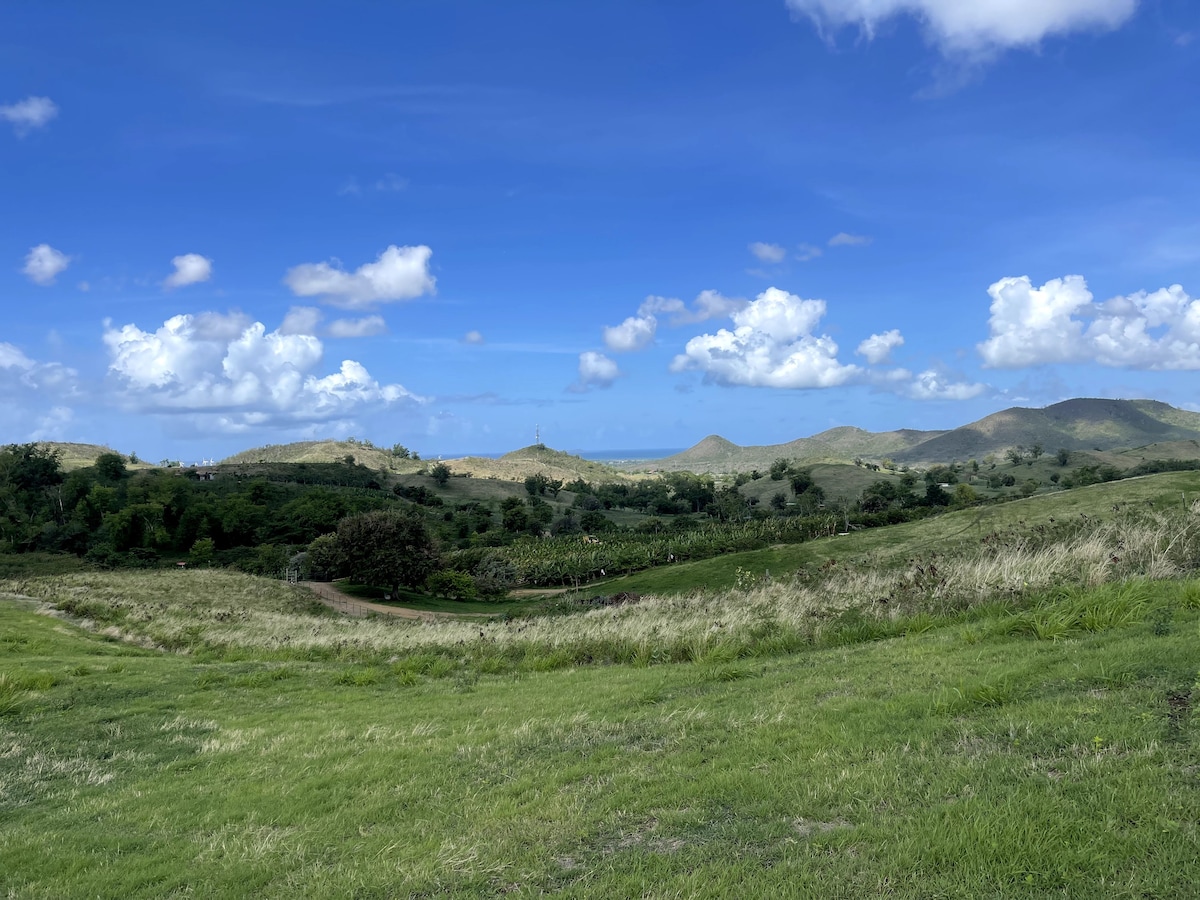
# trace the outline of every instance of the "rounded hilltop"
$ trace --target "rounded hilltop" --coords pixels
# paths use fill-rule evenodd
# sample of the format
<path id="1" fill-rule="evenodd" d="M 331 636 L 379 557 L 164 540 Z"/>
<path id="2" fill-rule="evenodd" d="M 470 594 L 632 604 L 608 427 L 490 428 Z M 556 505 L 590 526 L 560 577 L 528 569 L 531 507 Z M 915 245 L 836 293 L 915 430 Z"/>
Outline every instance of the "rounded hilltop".
<path id="1" fill-rule="evenodd" d="M 587 460 L 564 451 L 556 450 L 539 443 L 512 451 L 494 459 L 485 457 L 466 457 L 444 460 L 454 473 L 471 475 L 472 477 L 519 481 L 530 475 L 541 474 L 567 482 L 579 479 L 590 482 L 632 481 L 632 476 L 598 462 Z"/>

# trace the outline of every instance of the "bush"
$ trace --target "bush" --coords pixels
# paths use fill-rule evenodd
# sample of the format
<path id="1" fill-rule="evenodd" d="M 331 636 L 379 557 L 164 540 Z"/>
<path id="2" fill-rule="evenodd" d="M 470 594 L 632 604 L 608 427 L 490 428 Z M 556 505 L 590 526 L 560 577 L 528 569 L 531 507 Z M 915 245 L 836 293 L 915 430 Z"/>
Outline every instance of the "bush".
<path id="1" fill-rule="evenodd" d="M 426 590 L 435 596 L 457 601 L 468 601 L 478 599 L 478 590 L 475 579 L 466 573 L 454 571 L 442 571 L 429 576 L 426 582 Z"/>

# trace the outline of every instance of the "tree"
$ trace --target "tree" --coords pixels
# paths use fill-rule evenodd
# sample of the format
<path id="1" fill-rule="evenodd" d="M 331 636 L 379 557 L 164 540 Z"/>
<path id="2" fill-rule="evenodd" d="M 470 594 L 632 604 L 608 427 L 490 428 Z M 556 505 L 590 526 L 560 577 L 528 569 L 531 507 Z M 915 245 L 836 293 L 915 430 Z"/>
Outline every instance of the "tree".
<path id="1" fill-rule="evenodd" d="M 449 571 L 441 571 L 430 575 L 425 586 L 427 591 L 437 597 L 443 597 L 456 601 L 472 601 L 478 597 L 478 589 L 474 578 L 465 572 Z"/>
<path id="2" fill-rule="evenodd" d="M 524 481 L 524 485 L 527 492 L 531 497 L 536 497 L 544 494 L 549 486 L 549 480 L 547 476 L 541 473 L 527 475 Z"/>
<path id="3" fill-rule="evenodd" d="M 1018 446 L 1005 451 L 1005 457 L 1015 466 L 1020 464 L 1024 456 L 1024 449 L 1022 446 Z"/>
<path id="4" fill-rule="evenodd" d="M 0 525 L 12 543 L 28 543 L 44 523 L 52 521 L 61 522 L 63 511 L 59 488 L 64 479 L 60 463 L 60 452 L 32 443 L 20 445 L 9 445 L 0 449 Z"/>
<path id="5" fill-rule="evenodd" d="M 1044 453 L 1044 447 L 1040 442 L 1036 442 L 1030 448 L 1029 452 L 1033 459 L 1036 460 Z"/>
<path id="6" fill-rule="evenodd" d="M 1069 463 L 1070 453 L 1066 448 L 1058 448 L 1056 455 L 1056 459 L 1060 466 L 1064 467 Z"/>
<path id="7" fill-rule="evenodd" d="M 777 492 L 771 497 L 770 502 L 771 507 L 778 512 L 782 512 L 786 507 L 788 501 L 786 495 L 782 492 Z"/>
<path id="8" fill-rule="evenodd" d="M 794 494 L 799 495 L 804 493 L 814 486 L 814 482 L 812 478 L 811 473 L 807 470 L 800 470 L 792 475 L 791 480 L 791 484 Z"/>
<path id="9" fill-rule="evenodd" d="M 127 472 L 125 461 L 119 454 L 109 452 L 100 454 L 96 459 L 93 466 L 98 476 L 106 482 L 117 482 L 126 476 Z"/>
<path id="10" fill-rule="evenodd" d="M 539 497 L 534 496 L 527 499 L 527 514 L 529 529 L 533 534 L 540 534 L 551 522 L 553 518 L 553 508 L 544 500 Z"/>
<path id="11" fill-rule="evenodd" d="M 189 562 L 194 566 L 207 566 L 211 565 L 215 557 L 215 546 L 212 538 L 200 538 L 193 544 L 189 553 Z"/>
<path id="12" fill-rule="evenodd" d="M 393 457 L 406 460 L 411 458 L 412 454 L 410 450 L 399 442 L 393 445 L 391 452 Z"/>
<path id="13" fill-rule="evenodd" d="M 449 467 L 444 463 L 439 461 L 430 469 L 430 475 L 433 479 L 440 487 L 444 487 L 447 483 L 452 473 Z"/>
<path id="14" fill-rule="evenodd" d="M 951 497 L 938 483 L 934 482 L 927 485 L 924 502 L 926 506 L 946 506 L 950 503 Z"/>
<path id="15" fill-rule="evenodd" d="M 518 497 L 507 497 L 500 503 L 502 526 L 506 532 L 517 533 L 522 532 L 528 527 L 529 519 L 524 502 Z"/>
<path id="16" fill-rule="evenodd" d="M 771 480 L 778 481 L 783 480 L 788 474 L 791 467 L 789 461 L 784 458 L 777 458 L 771 465 L 769 471 Z"/>
<path id="17" fill-rule="evenodd" d="M 960 483 L 956 485 L 952 498 L 952 503 L 956 506 L 969 506 L 977 502 L 978 496 L 976 492 L 970 485 L 964 483 Z"/>
<path id="18" fill-rule="evenodd" d="M 336 532 L 318 536 L 308 545 L 307 556 L 305 562 L 306 576 L 318 580 L 330 580 L 340 574 L 342 563 Z"/>
<path id="19" fill-rule="evenodd" d="M 348 575 L 361 583 L 389 587 L 395 594 L 401 586 L 414 588 L 423 584 L 439 566 L 439 554 L 424 519 L 419 513 L 379 510 L 348 517 L 339 522 L 337 533 L 337 549 Z"/>
<path id="20" fill-rule="evenodd" d="M 597 510 L 584 512 L 580 519 L 580 525 L 583 531 L 590 533 L 601 533 L 615 530 L 617 526 L 601 512 Z"/>

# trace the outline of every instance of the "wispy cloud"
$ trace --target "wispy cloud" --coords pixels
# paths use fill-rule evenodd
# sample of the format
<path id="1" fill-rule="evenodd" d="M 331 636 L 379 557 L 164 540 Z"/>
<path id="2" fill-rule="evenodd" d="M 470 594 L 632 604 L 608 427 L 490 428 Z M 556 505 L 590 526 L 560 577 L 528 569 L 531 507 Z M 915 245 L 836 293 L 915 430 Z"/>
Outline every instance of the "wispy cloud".
<path id="1" fill-rule="evenodd" d="M 826 36 L 845 26 L 857 27 L 869 40 L 875 36 L 884 22 L 892 18 L 907 15 L 919 20 L 928 38 L 946 57 L 985 59 L 1012 48 L 1036 46 L 1048 37 L 1083 30 L 1112 30 L 1124 24 L 1136 11 L 1139 0 L 1031 0 L 1024 2 L 1009 0 L 785 0 L 795 16 L 808 19 Z"/>
<path id="2" fill-rule="evenodd" d="M 755 257 L 761 261 L 771 263 L 781 263 L 786 257 L 787 253 L 786 248 L 777 244 L 761 242 L 754 242 L 749 245 L 748 249 Z"/>
<path id="3" fill-rule="evenodd" d="M 847 246 L 863 246 L 871 244 L 873 240 L 870 236 L 856 235 L 844 232 L 840 232 L 828 240 L 828 246 L 832 247 Z"/>
<path id="4" fill-rule="evenodd" d="M 18 137 L 24 137 L 33 130 L 43 127 L 58 115 L 59 109 L 53 101 L 46 97 L 32 96 L 13 104 L 0 106 L 0 119 L 11 122 Z"/>
<path id="5" fill-rule="evenodd" d="M 40 244 L 30 249 L 25 259 L 25 263 L 21 271 L 34 283 L 43 286 L 53 285 L 57 276 L 69 266 L 71 258 L 47 244 Z"/>

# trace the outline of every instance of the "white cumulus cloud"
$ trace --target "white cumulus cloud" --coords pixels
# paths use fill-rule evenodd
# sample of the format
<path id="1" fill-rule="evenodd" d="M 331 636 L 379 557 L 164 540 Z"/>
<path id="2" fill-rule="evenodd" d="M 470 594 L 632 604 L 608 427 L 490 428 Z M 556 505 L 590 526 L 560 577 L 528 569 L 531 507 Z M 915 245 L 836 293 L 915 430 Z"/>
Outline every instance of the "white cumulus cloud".
<path id="1" fill-rule="evenodd" d="M 284 335 L 316 335 L 323 317 L 322 311 L 314 307 L 293 307 L 288 311 L 278 331 Z"/>
<path id="2" fill-rule="evenodd" d="M 773 263 L 780 263 L 786 258 L 787 252 L 783 246 L 777 244 L 761 242 L 754 242 L 749 245 L 749 250 L 755 257 L 764 262 Z"/>
<path id="3" fill-rule="evenodd" d="M 671 365 L 673 371 L 699 370 L 715 382 L 732 385 L 802 388 L 830 387 L 846 383 L 862 373 L 860 367 L 838 363 L 836 344 L 829 336 L 812 334 L 827 310 L 823 300 L 806 300 L 773 287 L 763 292 L 752 302 L 732 315 L 734 330 L 721 329 L 715 334 L 705 334 L 692 338 Z"/>
<path id="4" fill-rule="evenodd" d="M 484 335 L 479 330 L 472 330 L 463 335 L 463 342 L 470 345 L 481 345 L 485 343 Z"/>
<path id="5" fill-rule="evenodd" d="M 283 282 L 299 297 L 322 297 L 332 305 L 352 309 L 366 308 L 375 304 L 412 299 L 435 291 L 436 280 L 429 272 L 429 261 L 433 251 L 427 246 L 403 246 L 389 245 L 374 262 L 364 264 L 352 272 L 341 269 L 339 261 L 301 264 L 288 270 Z"/>
<path id="6" fill-rule="evenodd" d="M 65 398 L 79 395 L 79 380 L 77 371 L 57 362 L 39 362 L 29 357 L 12 343 L 0 342 L 0 397 L 31 391 L 37 391 Z"/>
<path id="7" fill-rule="evenodd" d="M 1051 363 L 1091 362 L 1110 367 L 1147 370 L 1200 370 L 1200 299 L 1191 298 L 1180 285 L 1115 297 L 1097 304 L 1083 277 L 1074 274 L 1034 288 L 1028 277 L 1002 279 L 988 288 L 991 296 L 990 338 L 977 346 L 986 366 L 997 368 L 1014 368 Z"/>
<path id="8" fill-rule="evenodd" d="M 573 389 L 583 391 L 593 388 L 608 388 L 621 374 L 617 365 L 613 360 L 601 353 L 593 351 L 587 351 L 580 354 L 578 370 L 579 374 L 579 381 Z"/>
<path id="9" fill-rule="evenodd" d="M 1138 0 L 786 0 L 787 6 L 795 15 L 809 17 L 821 31 L 833 31 L 845 26 L 855 26 L 871 38 L 882 22 L 899 15 L 911 15 L 920 21 L 930 39 L 946 55 L 987 56 L 1010 48 L 1035 46 L 1047 37 L 1087 29 L 1115 29 L 1129 19 L 1137 8 Z"/>
<path id="10" fill-rule="evenodd" d="M 164 280 L 163 284 L 168 290 L 208 281 L 212 276 L 212 260 L 194 252 L 174 257 L 172 261 L 175 271 Z"/>
<path id="11" fill-rule="evenodd" d="M 34 366 L 34 362 L 15 346 L 5 342 L 0 342 L 0 369 L 7 369 L 28 370 Z"/>
<path id="12" fill-rule="evenodd" d="M 714 290 L 705 290 L 698 295 L 690 308 L 685 302 L 677 298 L 671 298 L 652 295 L 647 297 L 640 306 L 638 315 L 642 317 L 666 313 L 672 326 L 702 322 L 710 319 L 726 317 L 747 306 L 748 301 L 740 298 L 729 298 Z"/>
<path id="13" fill-rule="evenodd" d="M 904 339 L 899 330 L 893 329 L 883 333 L 871 335 L 860 343 L 856 352 L 860 355 L 865 357 L 869 363 L 874 364 L 889 362 L 892 350 L 904 344 Z"/>
<path id="14" fill-rule="evenodd" d="M 22 271 L 30 280 L 39 285 L 46 286 L 53 284 L 58 274 L 64 271 L 70 264 L 70 257 L 47 244 L 43 243 L 31 248 L 25 259 L 25 264 Z"/>
<path id="15" fill-rule="evenodd" d="M 603 328 L 603 337 L 606 347 L 616 352 L 629 352 L 645 349 L 654 339 L 657 327 L 657 319 L 651 313 L 626 318 L 620 325 Z"/>
<path id="16" fill-rule="evenodd" d="M 47 97 L 31 96 L 10 105 L 0 106 L 0 119 L 11 122 L 18 137 L 23 137 L 33 130 L 44 126 L 58 115 L 58 106 Z"/>
<path id="17" fill-rule="evenodd" d="M 989 390 L 988 385 L 955 380 L 951 377 L 934 369 L 930 369 L 922 372 L 915 376 L 907 388 L 908 395 L 919 400 L 966 400 L 975 398 Z"/>
<path id="18" fill-rule="evenodd" d="M 338 319 L 331 322 L 328 327 L 329 336 L 337 338 L 357 338 L 373 336 L 385 333 L 388 329 L 382 316 L 373 315 L 357 319 Z"/>
<path id="19" fill-rule="evenodd" d="M 323 359 L 323 346 L 318 338 L 310 334 L 284 334 L 282 329 L 268 333 L 261 322 L 251 322 L 232 338 L 226 328 L 236 317 L 196 316 L 185 314 L 172 317 L 152 333 L 129 323 L 120 327 L 106 323 L 103 339 L 110 355 L 109 371 L 124 390 L 120 398 L 130 409 L 148 412 L 187 412 L 208 414 L 214 426 L 232 432 L 250 425 L 292 426 L 298 423 L 344 419 L 364 407 L 385 406 L 404 401 L 422 401 L 399 384 L 379 384 L 358 361 L 344 360 L 337 372 L 322 377 L 314 371 Z"/>

